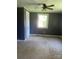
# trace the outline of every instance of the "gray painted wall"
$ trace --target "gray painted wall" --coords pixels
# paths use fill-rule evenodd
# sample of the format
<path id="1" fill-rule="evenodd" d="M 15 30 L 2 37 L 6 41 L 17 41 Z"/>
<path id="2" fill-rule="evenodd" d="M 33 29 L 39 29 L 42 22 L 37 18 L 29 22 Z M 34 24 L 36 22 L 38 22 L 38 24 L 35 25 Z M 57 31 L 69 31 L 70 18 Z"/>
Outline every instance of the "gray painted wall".
<path id="1" fill-rule="evenodd" d="M 38 13 L 30 13 L 30 33 L 33 34 L 42 34 L 55 35 L 62 35 L 62 13 L 51 13 L 49 14 L 49 18 L 48 21 L 49 19 L 48 24 L 48 29 L 38 29 L 37 26 L 37 22 L 38 18 L 37 17 Z"/>
<path id="2" fill-rule="evenodd" d="M 19 39 L 24 40 L 25 36 L 24 38 L 24 8 L 17 8 L 17 39 Z"/>
<path id="3" fill-rule="evenodd" d="M 27 10 L 22 7 L 18 7 L 17 10 L 17 39 L 22 40 L 23 40 L 29 37 L 29 12 L 25 11 Z"/>

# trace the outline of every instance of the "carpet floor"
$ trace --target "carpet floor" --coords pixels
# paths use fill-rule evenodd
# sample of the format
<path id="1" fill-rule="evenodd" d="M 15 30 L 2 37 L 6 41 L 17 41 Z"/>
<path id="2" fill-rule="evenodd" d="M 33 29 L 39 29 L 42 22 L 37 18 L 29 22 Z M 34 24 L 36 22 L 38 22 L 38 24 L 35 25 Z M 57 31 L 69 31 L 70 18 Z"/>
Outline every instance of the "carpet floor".
<path id="1" fill-rule="evenodd" d="M 17 59 L 62 59 L 62 40 L 57 38 L 51 38 L 47 37 L 49 38 L 45 37 L 30 37 L 29 39 L 23 40 L 18 40 L 17 43 Z"/>

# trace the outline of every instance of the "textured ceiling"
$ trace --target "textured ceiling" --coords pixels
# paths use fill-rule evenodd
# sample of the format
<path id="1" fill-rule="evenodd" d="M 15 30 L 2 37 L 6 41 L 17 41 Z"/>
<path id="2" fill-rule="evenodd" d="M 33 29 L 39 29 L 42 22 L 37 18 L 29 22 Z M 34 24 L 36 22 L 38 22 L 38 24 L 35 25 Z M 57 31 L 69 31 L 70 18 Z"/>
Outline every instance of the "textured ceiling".
<path id="1" fill-rule="evenodd" d="M 62 0 L 17 0 L 17 7 L 23 7 L 26 8 L 27 10 L 31 12 L 61 12 L 62 11 Z M 42 5 L 33 5 L 38 3 L 44 3 L 48 5 L 51 5 L 52 4 L 56 5 L 54 7 L 52 7 L 53 8 L 53 10 L 48 10 L 47 8 L 46 10 L 42 10 L 41 6 L 42 7 Z M 28 3 L 30 3 L 29 5 Z M 35 3 L 33 4 L 33 3 Z M 32 3 L 32 4 L 31 3 Z"/>

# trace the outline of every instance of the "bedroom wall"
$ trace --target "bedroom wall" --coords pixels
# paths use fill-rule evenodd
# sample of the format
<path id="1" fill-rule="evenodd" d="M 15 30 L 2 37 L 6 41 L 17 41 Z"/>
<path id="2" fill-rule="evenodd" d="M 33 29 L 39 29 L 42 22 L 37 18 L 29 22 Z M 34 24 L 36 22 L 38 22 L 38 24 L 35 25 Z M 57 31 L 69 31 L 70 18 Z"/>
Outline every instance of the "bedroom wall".
<path id="1" fill-rule="evenodd" d="M 21 7 L 20 9 L 18 6 L 17 11 L 17 39 L 24 40 L 24 8 Z"/>
<path id="2" fill-rule="evenodd" d="M 25 35 L 24 34 L 25 38 L 25 39 L 29 38 L 30 34 L 30 23 L 29 25 L 30 21 L 30 14 L 27 10 L 26 12 L 26 9 L 24 9 L 24 25 L 25 33 L 24 31 Z"/>
<path id="3" fill-rule="evenodd" d="M 49 19 L 48 24 L 48 29 L 38 29 L 37 26 L 37 22 L 38 18 L 37 17 L 38 13 L 30 13 L 30 33 L 33 34 L 42 34 L 55 35 L 62 35 L 62 13 L 51 13 L 49 14 L 49 18 L 48 21 Z"/>
<path id="4" fill-rule="evenodd" d="M 26 9 L 22 7 L 18 7 L 17 10 L 17 39 L 19 40 L 23 40 L 29 37 L 29 13 L 30 12 L 26 11 Z"/>

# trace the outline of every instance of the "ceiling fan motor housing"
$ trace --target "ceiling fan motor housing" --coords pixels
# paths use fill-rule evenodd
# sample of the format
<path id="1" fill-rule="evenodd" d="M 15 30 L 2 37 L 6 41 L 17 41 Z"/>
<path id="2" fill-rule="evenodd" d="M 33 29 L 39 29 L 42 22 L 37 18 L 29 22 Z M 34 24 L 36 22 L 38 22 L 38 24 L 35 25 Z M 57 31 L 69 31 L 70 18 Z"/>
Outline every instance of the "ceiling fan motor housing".
<path id="1" fill-rule="evenodd" d="M 41 8 L 46 9 L 47 8 L 46 4 L 43 4 L 43 7 Z"/>

